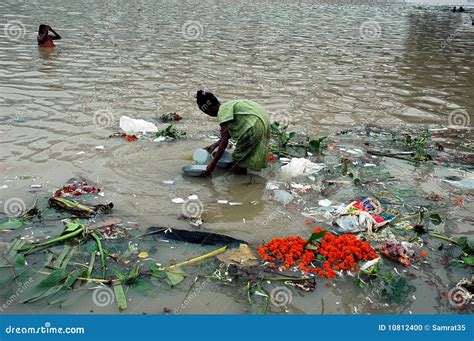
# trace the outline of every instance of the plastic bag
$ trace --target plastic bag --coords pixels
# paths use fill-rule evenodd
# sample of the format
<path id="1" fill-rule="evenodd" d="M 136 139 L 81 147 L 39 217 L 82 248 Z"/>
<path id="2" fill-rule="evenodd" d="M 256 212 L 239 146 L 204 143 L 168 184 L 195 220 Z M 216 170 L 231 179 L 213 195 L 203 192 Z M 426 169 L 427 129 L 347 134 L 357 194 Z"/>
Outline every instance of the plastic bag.
<path id="1" fill-rule="evenodd" d="M 318 172 L 326 166 L 323 164 L 318 164 L 314 163 L 307 159 L 303 158 L 294 158 L 286 165 L 281 167 L 282 172 L 284 176 L 291 177 L 295 177 L 305 175 L 310 175 Z"/>
<path id="2" fill-rule="evenodd" d="M 148 133 L 154 133 L 158 132 L 158 128 L 152 123 L 141 119 L 134 119 L 127 116 L 122 116 L 120 119 L 120 128 L 128 134 L 137 132 Z"/>

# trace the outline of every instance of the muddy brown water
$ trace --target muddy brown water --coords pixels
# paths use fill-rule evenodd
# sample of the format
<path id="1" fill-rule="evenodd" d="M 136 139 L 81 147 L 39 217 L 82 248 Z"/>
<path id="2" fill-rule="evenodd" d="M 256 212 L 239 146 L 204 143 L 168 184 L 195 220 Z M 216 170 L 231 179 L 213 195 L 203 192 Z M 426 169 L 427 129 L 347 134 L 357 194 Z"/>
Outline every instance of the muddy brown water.
<path id="1" fill-rule="evenodd" d="M 206 88 L 215 92 L 223 101 L 238 98 L 252 99 L 264 105 L 274 119 L 290 124 L 290 129 L 317 137 L 343 129 L 373 123 L 387 126 L 434 127 L 452 125 L 470 126 L 472 122 L 474 78 L 474 29 L 467 13 L 454 14 L 445 8 L 404 5 L 357 5 L 341 6 L 309 1 L 155 1 L 7 1 L 0 3 L 0 14 L 5 37 L 0 40 L 0 166 L 1 172 L 0 197 L 3 203 L 12 198 L 19 198 L 28 206 L 35 197 L 46 197 L 72 177 L 84 177 L 104 190 L 104 199 L 115 203 L 113 215 L 136 231 L 152 225 L 190 228 L 188 223 L 177 219 L 182 207 L 171 202 L 172 198 L 197 194 L 203 205 L 204 229 L 246 240 L 255 245 L 276 236 L 310 233 L 298 207 L 283 207 L 270 199 L 265 187 L 268 180 L 281 180 L 276 166 L 250 176 L 232 177 L 218 172 L 212 180 L 186 178 L 181 175 L 181 167 L 189 163 L 194 149 L 209 144 L 218 131 L 216 122 L 198 112 L 193 96 L 197 89 Z M 349 280 L 341 280 L 331 289 L 321 280 L 314 293 L 304 295 L 294 290 L 290 313 L 353 313 L 356 305 L 361 312 L 446 313 L 457 312 L 442 297 L 457 277 L 467 275 L 430 265 L 413 280 L 417 290 L 407 304 L 373 309 L 363 302 L 366 295 Z M 177 111 L 185 118 L 176 126 L 187 131 L 187 139 L 172 143 L 141 141 L 133 143 L 107 137 L 119 130 L 119 119 L 123 115 L 150 120 L 155 115 Z M 204 284 L 182 313 L 245 313 L 258 311 L 246 303 L 240 289 Z M 172 290 L 160 285 L 152 297 L 129 291 L 129 313 L 161 313 L 165 307 L 173 309 L 181 304 L 196 273 L 212 271 L 212 263 L 190 269 L 184 285 Z M 449 189 L 440 185 L 438 177 L 460 174 L 443 167 L 409 167 L 397 160 L 386 160 L 384 164 L 399 179 L 425 193 L 437 192 L 449 197 Z M 61 307 L 42 305 L 22 305 L 17 300 L 8 307 L 7 313 L 78 313 L 85 312 L 116 313 L 116 305 L 97 306 L 91 298 L 91 290 L 70 293 L 69 303 Z M 182 260 L 213 249 L 158 243 L 152 256 L 157 261 Z M 52 52 L 40 51 L 35 45 L 37 25 L 43 22 L 50 24 L 63 38 Z M 0 236 L 7 243 L 16 235 L 39 237 L 58 234 L 60 225 L 37 229 L 33 228 Z M 453 218 L 444 228 L 452 235 L 472 234 L 472 224 Z M 358 193 L 349 191 L 343 196 L 330 199 L 348 203 Z M 459 215 L 472 218 L 472 204 L 466 200 L 467 206 Z M 217 205 L 219 199 L 241 202 L 242 206 Z M 41 258 L 32 257 L 30 261 L 40 264 Z M 40 189 L 31 188 L 31 184 L 42 184 Z M 436 286 L 426 285 L 426 281 L 436 281 Z M 174 180 L 174 184 L 164 184 L 162 180 Z"/>

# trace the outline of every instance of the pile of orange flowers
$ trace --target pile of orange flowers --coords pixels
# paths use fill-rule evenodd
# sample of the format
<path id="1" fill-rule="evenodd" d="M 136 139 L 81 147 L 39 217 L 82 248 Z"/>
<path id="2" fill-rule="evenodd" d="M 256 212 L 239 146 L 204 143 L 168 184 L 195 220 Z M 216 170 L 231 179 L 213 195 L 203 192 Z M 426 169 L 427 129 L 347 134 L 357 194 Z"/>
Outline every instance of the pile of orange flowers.
<path id="1" fill-rule="evenodd" d="M 354 235 L 348 234 L 336 236 L 326 232 L 320 241 L 309 243 L 317 250 L 307 249 L 308 241 L 296 236 L 284 238 L 275 238 L 257 251 L 265 261 L 270 262 L 269 267 L 276 268 L 276 262 L 283 263 L 280 269 L 284 270 L 290 267 L 297 266 L 302 271 L 314 273 L 326 278 L 335 278 L 335 271 L 344 270 L 348 270 L 355 271 L 358 261 L 363 260 L 367 261 L 378 257 L 372 248 L 369 243 L 358 240 Z M 323 261 L 322 268 L 316 267 L 312 264 L 316 257 Z M 326 231 L 318 226 L 313 233 L 320 233 Z"/>
<path id="2" fill-rule="evenodd" d="M 276 267 L 275 261 L 285 264 L 280 267 L 281 271 L 296 265 L 298 261 L 305 257 L 312 252 L 305 249 L 306 240 L 296 236 L 290 236 L 292 237 L 280 238 L 275 238 L 257 250 L 260 255 L 265 261 L 270 262 L 269 267 Z M 314 260 L 314 253 L 313 258 Z"/>
<path id="3" fill-rule="evenodd" d="M 340 236 L 336 236 L 326 232 L 316 252 L 326 258 L 326 260 L 323 264 L 323 269 L 319 268 L 310 268 L 307 271 L 316 273 L 327 278 L 335 278 L 335 271 L 342 270 L 356 271 L 357 262 L 362 260 L 366 261 L 374 259 L 378 257 L 372 248 L 369 243 L 358 240 L 357 237 L 351 234 L 345 234 Z"/>

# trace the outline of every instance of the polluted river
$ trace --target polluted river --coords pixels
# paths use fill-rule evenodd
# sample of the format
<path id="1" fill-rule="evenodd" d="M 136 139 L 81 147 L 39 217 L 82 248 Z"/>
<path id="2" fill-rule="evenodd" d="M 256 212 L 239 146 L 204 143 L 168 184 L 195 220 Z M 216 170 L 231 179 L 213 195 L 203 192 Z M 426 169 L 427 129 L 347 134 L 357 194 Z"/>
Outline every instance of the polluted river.
<path id="1" fill-rule="evenodd" d="M 474 30 L 469 13 L 453 13 L 447 8 L 397 4 L 337 6 L 324 1 L 135 1 L 5 1 L 0 4 L 5 39 L 0 40 L 0 249 L 1 313 L 246 314 L 251 313 L 300 314 L 445 313 L 472 312 L 473 226 L 474 195 L 472 114 L 474 110 Z M 238 176 L 218 168 L 210 179 L 183 175 L 182 168 L 193 163 L 193 152 L 214 142 L 219 135 L 218 122 L 199 111 L 193 94 L 207 88 L 224 101 L 249 98 L 266 108 L 274 125 L 268 168 Z M 365 258 L 349 269 L 336 268 L 334 279 L 262 259 L 264 245 L 276 238 L 298 236 L 307 241 L 315 229 L 337 238 L 347 232 L 370 244 L 379 259 L 368 265 Z M 185 136 L 159 138 L 153 133 L 125 136 L 120 124 L 124 116 L 149 121 L 161 132 L 171 125 Z M 36 46 L 37 28 L 44 20 L 63 37 L 47 53 Z M 367 227 L 356 207 L 367 204 L 381 209 L 388 224 Z M 307 158 L 308 171 L 290 173 L 288 163 L 294 157 Z M 319 247 L 324 237 L 308 242 L 305 247 Z M 69 202 L 104 206 L 66 207 Z M 194 234 L 173 233 L 173 229 L 198 232 Z"/>

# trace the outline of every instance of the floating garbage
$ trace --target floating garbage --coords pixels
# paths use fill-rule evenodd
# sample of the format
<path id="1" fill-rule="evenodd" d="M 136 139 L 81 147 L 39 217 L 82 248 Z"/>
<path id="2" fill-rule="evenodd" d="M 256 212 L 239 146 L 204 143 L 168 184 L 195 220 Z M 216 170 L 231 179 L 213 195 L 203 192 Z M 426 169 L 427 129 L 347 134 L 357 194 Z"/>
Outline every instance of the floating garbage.
<path id="1" fill-rule="evenodd" d="M 323 199 L 318 201 L 318 205 L 322 207 L 328 207 L 332 205 L 332 201 L 327 199 Z"/>
<path id="2" fill-rule="evenodd" d="M 273 191 L 273 199 L 279 202 L 284 206 L 285 206 L 294 200 L 295 197 L 290 193 L 287 192 L 287 191 L 279 189 Z"/>
<path id="3" fill-rule="evenodd" d="M 310 175 L 318 172 L 326 166 L 323 164 L 318 164 L 314 163 L 307 159 L 303 158 L 293 158 L 288 164 L 281 167 L 282 174 L 288 177 L 295 177 L 305 175 Z"/>
<path id="4" fill-rule="evenodd" d="M 173 125 L 171 124 L 167 126 L 167 127 L 156 132 L 156 137 L 161 138 L 159 137 L 164 137 L 164 138 L 173 140 L 178 139 L 184 138 L 186 136 L 186 132 L 181 130 L 175 129 L 177 128 Z"/>
<path id="5" fill-rule="evenodd" d="M 138 139 L 139 138 L 135 135 L 131 135 L 124 133 L 115 133 L 111 135 L 108 137 L 113 138 L 121 138 L 126 140 L 129 142 L 136 142 Z"/>
<path id="6" fill-rule="evenodd" d="M 98 188 L 90 185 L 84 181 L 74 181 L 65 185 L 61 188 L 55 191 L 54 196 L 57 197 L 70 197 L 79 196 L 85 194 L 98 193 L 102 191 Z"/>
<path id="7" fill-rule="evenodd" d="M 369 233 L 374 232 L 397 218 L 398 212 L 391 210 L 385 210 L 377 200 L 372 198 L 366 198 L 361 201 L 355 201 L 350 204 L 341 212 L 339 217 L 335 222 L 336 226 L 334 230 L 341 233 L 356 233 L 367 230 Z"/>
<path id="8" fill-rule="evenodd" d="M 381 254 L 391 259 L 396 262 L 401 264 L 407 266 L 407 267 L 411 265 L 410 258 L 414 255 L 413 244 L 408 242 L 387 241 L 374 248 L 375 250 L 381 252 Z"/>
<path id="9" fill-rule="evenodd" d="M 167 123 L 175 121 L 179 121 L 182 120 L 183 117 L 177 113 L 175 112 L 169 112 L 171 113 L 163 114 L 161 115 L 158 120 L 163 123 Z"/>
<path id="10" fill-rule="evenodd" d="M 165 136 L 161 136 L 156 138 L 152 141 L 155 142 L 161 142 L 166 141 L 166 137 Z"/>
<path id="11" fill-rule="evenodd" d="M 465 190 L 474 190 L 474 178 L 465 178 L 454 176 L 450 176 L 452 177 L 447 177 L 444 179 L 442 181 L 451 185 L 457 188 Z"/>
<path id="12" fill-rule="evenodd" d="M 270 181 L 266 185 L 266 189 L 269 190 L 275 190 L 280 188 L 280 184 L 279 183 Z"/>
<path id="13" fill-rule="evenodd" d="M 158 128 L 152 123 L 141 119 L 134 119 L 130 117 L 126 116 L 122 116 L 120 119 L 120 127 L 124 132 L 128 134 L 139 133 L 154 133 L 158 132 Z"/>
<path id="14" fill-rule="evenodd" d="M 99 212 L 103 212 L 111 210 L 114 206 L 113 203 L 92 205 L 82 204 L 74 200 L 71 200 L 58 197 L 54 197 L 49 199 L 49 206 L 54 207 L 58 209 L 68 211 L 83 216 L 93 216 Z"/>
<path id="15" fill-rule="evenodd" d="M 258 257 L 247 244 L 240 244 L 238 249 L 228 249 L 223 253 L 217 256 L 218 260 L 226 264 L 232 264 L 240 267 L 244 267 L 255 266 L 259 264 Z"/>
<path id="16" fill-rule="evenodd" d="M 258 249 L 258 252 L 263 259 L 268 262 L 267 266 L 274 268 L 278 266 L 282 270 L 293 268 L 303 272 L 314 273 L 326 278 L 335 278 L 336 271 L 343 270 L 355 270 L 358 261 L 365 260 L 365 261 L 379 258 L 371 247 L 369 243 L 359 240 L 354 235 L 348 234 L 336 236 L 318 226 L 307 240 L 297 236 L 282 238 L 275 238 Z M 322 268 L 315 266 L 314 261 L 316 257 L 323 262 Z"/>

